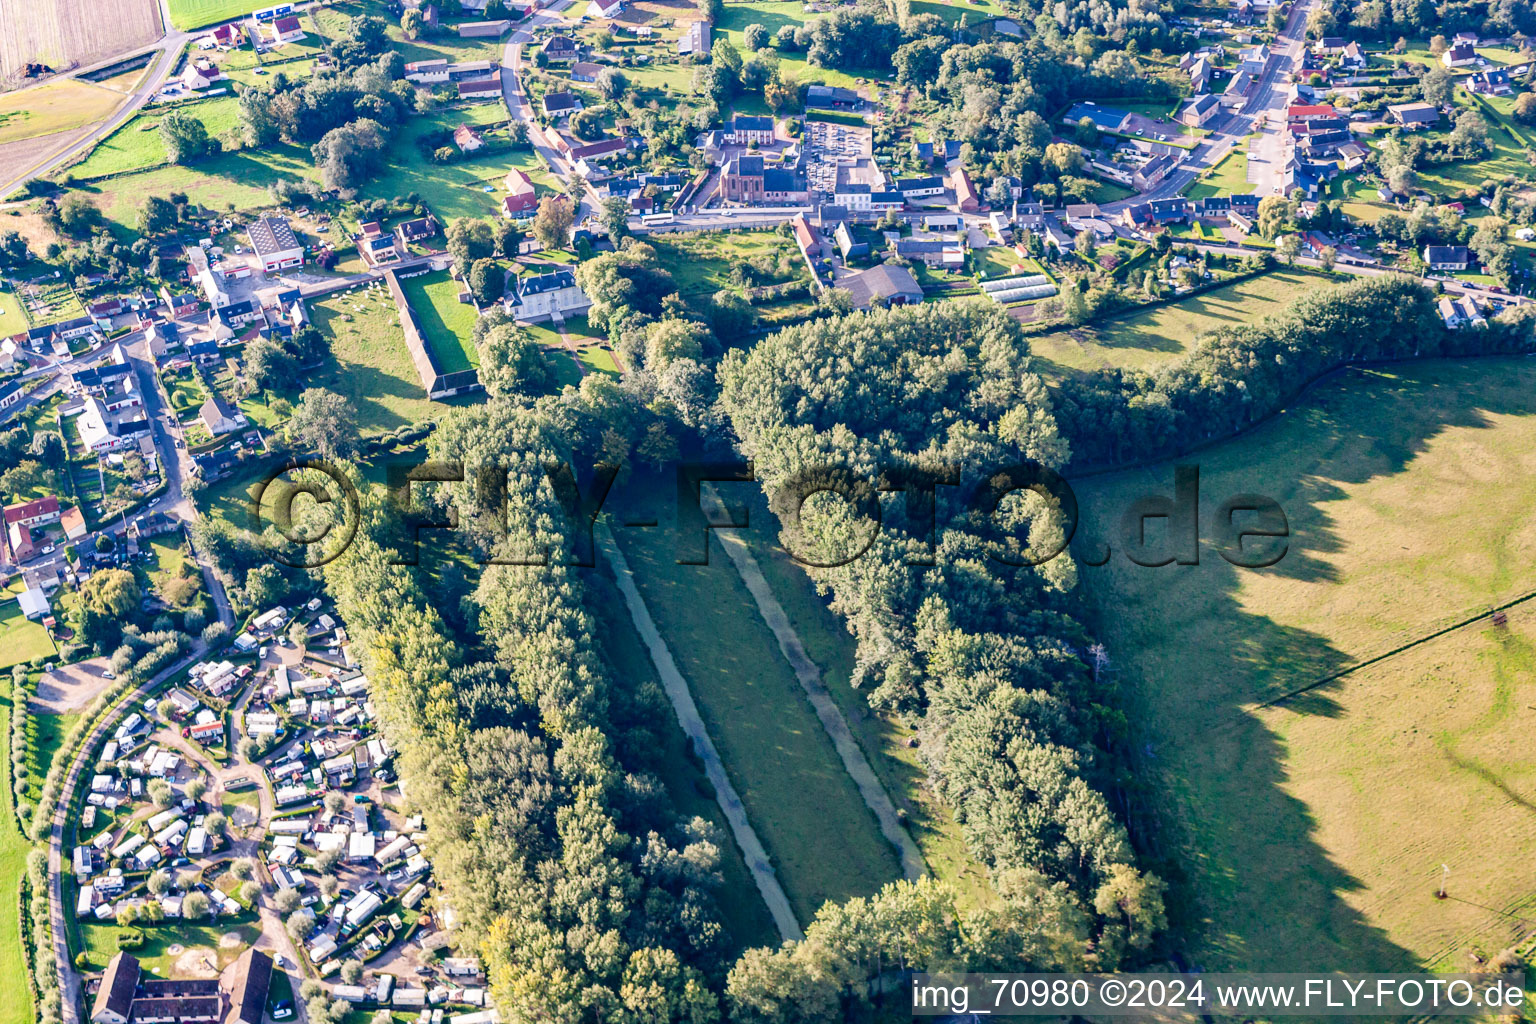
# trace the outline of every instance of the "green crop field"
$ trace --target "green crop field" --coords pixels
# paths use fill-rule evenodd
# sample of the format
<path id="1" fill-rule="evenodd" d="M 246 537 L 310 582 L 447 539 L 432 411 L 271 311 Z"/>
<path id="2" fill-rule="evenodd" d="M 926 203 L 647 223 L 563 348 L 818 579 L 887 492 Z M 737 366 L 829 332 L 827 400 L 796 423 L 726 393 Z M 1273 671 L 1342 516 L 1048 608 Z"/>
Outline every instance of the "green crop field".
<path id="1" fill-rule="evenodd" d="M 711 541 L 710 566 L 678 565 L 670 531 L 620 528 L 614 531 L 650 612 L 685 678 L 753 825 L 773 859 L 775 870 L 802 924 L 827 900 L 869 894 L 900 875 L 895 853 L 880 834 L 873 815 L 864 804 L 749 595 L 717 541 Z M 638 476 L 608 499 L 617 516 L 651 514 L 671 495 L 672 484 Z"/>
<path id="2" fill-rule="evenodd" d="M 474 305 L 458 302 L 459 284 L 445 271 L 438 271 L 401 280 L 402 288 L 414 310 L 444 372 L 451 373 L 478 366 L 479 358 L 472 339 L 472 332 L 477 316 Z"/>
<path id="3" fill-rule="evenodd" d="M 1316 273 L 1292 269 L 1271 272 L 1182 300 L 1099 321 L 1083 327 L 1058 331 L 1029 339 L 1037 371 L 1052 376 L 1109 367 L 1150 368 L 1171 359 L 1193 347 L 1198 337 L 1222 327 L 1257 322 L 1300 296 L 1330 286 L 1330 279 Z"/>
<path id="4" fill-rule="evenodd" d="M 254 9 L 249 0 L 168 0 L 171 22 L 180 30 L 187 31 L 242 17 L 249 14 Z"/>
<path id="5" fill-rule="evenodd" d="M 1536 719 L 1536 612 L 1527 604 L 1510 609 L 1507 629 L 1489 623 L 1488 609 L 1536 589 L 1530 568 L 1536 547 L 1536 480 L 1528 471 L 1536 434 L 1536 369 L 1527 360 L 1499 358 L 1348 371 L 1320 384 L 1305 400 L 1248 434 L 1183 461 L 1199 462 L 1204 547 L 1198 565 L 1145 568 L 1126 559 L 1115 525 L 1130 503 L 1146 493 L 1172 493 L 1172 470 L 1166 465 L 1079 481 L 1074 485 L 1085 513 L 1081 551 L 1116 548 L 1104 567 L 1079 566 L 1093 627 L 1107 646 L 1133 733 L 1138 822 L 1174 888 L 1169 900 L 1174 938 L 1190 960 L 1206 968 L 1392 970 L 1417 965 L 1456 971 L 1507 946 L 1536 906 L 1536 758 L 1529 743 Z M 1218 504 L 1237 492 L 1263 493 L 1279 503 L 1289 522 L 1288 550 L 1271 569 L 1236 569 L 1218 555 L 1212 533 Z M 1326 677 L 1479 614 L 1484 619 L 1331 682 Z M 1449 899 L 1435 899 L 1444 864 L 1450 868 Z M 1264 704 L 1314 686 L 1274 707 Z"/>

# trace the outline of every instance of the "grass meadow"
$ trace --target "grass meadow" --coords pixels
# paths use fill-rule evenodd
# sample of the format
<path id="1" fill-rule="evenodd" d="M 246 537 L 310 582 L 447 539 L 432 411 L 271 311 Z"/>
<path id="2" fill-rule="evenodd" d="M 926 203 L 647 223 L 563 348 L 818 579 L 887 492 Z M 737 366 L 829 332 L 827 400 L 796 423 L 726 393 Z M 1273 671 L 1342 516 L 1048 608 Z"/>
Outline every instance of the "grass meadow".
<path id="1" fill-rule="evenodd" d="M 410 357 L 395 307 L 382 287 L 341 292 L 309 304 L 313 322 L 332 339 L 331 356 L 319 371 L 305 382 L 305 386 L 323 387 L 350 398 L 357 411 L 360 430 L 365 434 L 393 430 L 401 426 L 431 420 L 441 413 L 444 404 L 429 401 Z M 454 405 L 477 400 L 472 398 L 451 400 Z"/>
<path id="2" fill-rule="evenodd" d="M 0 890 L 10 895 L 0 906 L 0 1024 L 26 1024 L 35 1020 L 21 932 L 18 895 L 26 867 L 26 859 L 32 845 L 21 832 L 16 817 L 13 793 L 10 781 L 10 725 L 13 703 L 9 677 L 6 673 L 3 684 L 5 697 L 0 702 L 0 750 L 5 756 L 3 793 L 0 797 Z"/>
<path id="3" fill-rule="evenodd" d="M 898 862 L 844 768 L 790 668 L 718 541 L 712 539 L 709 566 L 679 565 L 671 529 L 618 527 L 614 531 L 652 616 L 688 683 L 705 723 L 799 919 L 804 924 L 825 901 L 871 894 L 900 875 Z M 607 505 L 619 520 L 649 516 L 669 524 L 675 498 L 673 484 L 637 475 L 610 495 Z"/>
<path id="4" fill-rule="evenodd" d="M 160 122 L 170 109 L 191 114 L 203 123 L 210 136 L 221 139 L 227 147 L 232 146 L 238 132 L 238 100 L 233 96 L 220 96 L 134 116 L 94 148 L 86 159 L 71 168 L 70 172 L 78 179 L 138 171 L 166 163 L 166 150 L 158 129 Z"/>
<path id="5" fill-rule="evenodd" d="M 421 325 L 444 372 L 455 372 L 479 366 L 479 358 L 471 335 L 478 315 L 473 305 L 458 301 L 459 284 L 445 270 L 403 279 L 401 285 Z"/>
<path id="6" fill-rule="evenodd" d="M 1149 369 L 1171 360 L 1194 347 L 1199 337 L 1223 327 L 1255 322 L 1277 312 L 1302 295 L 1330 286 L 1331 278 L 1299 268 L 1275 271 L 1174 302 L 1101 320 L 1082 327 L 1064 329 L 1029 339 L 1036 370 L 1049 378 L 1111 367 Z"/>
<path id="7" fill-rule="evenodd" d="M 1147 493 L 1172 493 L 1172 470 L 1167 464 L 1074 482 L 1084 515 L 1078 550 L 1116 549 L 1103 567 L 1079 566 L 1090 622 L 1108 648 L 1133 736 L 1134 814 L 1152 863 L 1174 885 L 1169 902 L 1175 944 L 1204 969 L 1469 969 L 1469 954 L 1491 955 L 1527 931 L 1536 895 L 1536 759 L 1529 742 L 1536 720 L 1536 607 L 1511 608 L 1507 629 L 1482 620 L 1326 683 L 1320 681 L 1531 591 L 1536 538 L 1536 365 L 1517 358 L 1352 369 L 1319 385 L 1306 399 L 1248 434 L 1182 460 L 1199 465 L 1204 546 L 1199 565 L 1146 568 L 1128 561 L 1115 524 L 1133 500 Z M 1237 569 L 1219 557 L 1212 537 L 1218 504 L 1238 492 L 1261 493 L 1278 501 L 1289 522 L 1288 550 L 1271 569 Z M 1435 899 L 1443 864 L 1450 867 L 1450 899 Z M 1162 535 L 1154 520 L 1147 532 L 1155 545 Z"/>

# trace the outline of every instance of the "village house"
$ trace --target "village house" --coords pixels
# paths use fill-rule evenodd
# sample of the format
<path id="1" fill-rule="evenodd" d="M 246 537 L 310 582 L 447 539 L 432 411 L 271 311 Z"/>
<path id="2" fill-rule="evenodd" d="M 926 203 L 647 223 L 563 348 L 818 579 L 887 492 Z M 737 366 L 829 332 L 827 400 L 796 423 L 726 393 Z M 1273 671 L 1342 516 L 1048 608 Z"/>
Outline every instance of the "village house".
<path id="1" fill-rule="evenodd" d="M 507 219 L 519 219 L 525 215 L 530 215 L 537 208 L 537 200 L 535 186 L 526 174 L 517 168 L 512 168 L 505 177 L 504 184 L 507 193 L 502 202 L 502 215 Z"/>
<path id="2" fill-rule="evenodd" d="M 1389 119 L 1406 129 L 1412 130 L 1427 127 L 1432 127 L 1438 122 L 1440 115 L 1436 107 L 1426 103 L 1391 104 L 1387 108 Z"/>
<path id="3" fill-rule="evenodd" d="M 595 63 L 580 61 L 572 65 L 570 72 L 571 81 L 589 83 L 594 82 L 603 69 L 603 65 Z"/>
<path id="4" fill-rule="evenodd" d="M 583 109 L 582 99 L 576 94 L 568 91 L 546 93 L 542 100 L 542 105 L 545 115 L 554 118 L 562 118 Z"/>
<path id="5" fill-rule="evenodd" d="M 1476 63 L 1479 59 L 1474 44 L 1461 42 L 1453 45 L 1441 55 L 1440 61 L 1445 68 L 1456 68 L 1468 66 Z"/>
<path id="6" fill-rule="evenodd" d="M 920 285 L 910 271 L 903 267 L 891 265 L 882 265 L 838 279 L 836 286 L 846 291 L 854 309 L 867 309 L 879 305 L 901 305 L 922 303 L 924 293 Z"/>
<path id="7" fill-rule="evenodd" d="M 237 411 L 215 390 L 210 389 L 210 396 L 201 407 L 199 411 L 199 418 L 212 436 L 217 437 L 242 429 L 247 425 L 247 418 Z"/>
<path id="8" fill-rule="evenodd" d="M 397 226 L 394 233 L 402 253 L 410 244 L 417 244 L 435 236 L 438 232 L 438 223 L 432 215 L 405 221 Z"/>
<path id="9" fill-rule="evenodd" d="M 579 49 L 576 43 L 568 36 L 558 34 L 550 36 L 538 49 L 545 59 L 552 63 L 575 61 L 579 55 Z"/>
<path id="10" fill-rule="evenodd" d="M 711 23 L 707 20 L 699 20 L 691 23 L 678 39 L 676 48 L 678 56 L 687 56 L 695 54 L 709 54 L 712 46 L 711 37 Z"/>
<path id="11" fill-rule="evenodd" d="M 1190 127 L 1201 127 L 1220 111 L 1220 102 L 1216 95 L 1207 93 L 1193 97 L 1182 104 L 1177 114 L 1177 121 Z"/>
<path id="12" fill-rule="evenodd" d="M 461 152 L 467 154 L 475 152 L 484 147 L 485 143 L 480 134 L 466 124 L 461 124 L 454 130 L 453 137 L 454 143 Z"/>
<path id="13" fill-rule="evenodd" d="M 738 116 L 726 123 L 724 130 L 725 141 L 733 145 L 756 146 L 765 145 L 774 142 L 775 130 L 773 118 L 766 116 Z"/>
<path id="14" fill-rule="evenodd" d="M 401 255 L 394 234 L 383 231 L 381 224 L 375 220 L 360 224 L 360 233 L 354 237 L 358 252 L 369 266 L 375 267 L 399 261 Z"/>
<path id="15" fill-rule="evenodd" d="M 1425 246 L 1423 260 L 1430 270 L 1464 271 L 1469 267 L 1471 260 L 1469 249 L 1464 246 Z"/>

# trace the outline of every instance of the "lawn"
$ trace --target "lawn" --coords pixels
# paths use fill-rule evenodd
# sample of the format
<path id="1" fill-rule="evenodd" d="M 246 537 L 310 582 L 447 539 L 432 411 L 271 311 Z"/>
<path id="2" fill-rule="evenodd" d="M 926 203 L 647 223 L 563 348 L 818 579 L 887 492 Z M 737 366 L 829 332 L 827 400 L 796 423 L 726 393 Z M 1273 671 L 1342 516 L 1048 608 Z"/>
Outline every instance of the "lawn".
<path id="1" fill-rule="evenodd" d="M 0 95 L 0 145 L 81 127 L 104 120 L 123 102 L 124 97 L 111 89 L 94 84 L 71 79 L 61 79 L 32 88 Z"/>
<path id="2" fill-rule="evenodd" d="M 401 285 L 444 372 L 455 372 L 479 366 L 479 358 L 471 334 L 478 315 L 473 305 L 458 301 L 459 283 L 445 270 L 403 279 Z"/>
<path id="3" fill-rule="evenodd" d="M 419 376 L 408 354 L 395 305 L 382 287 L 342 292 L 310 303 L 311 320 L 332 339 L 331 356 L 322 368 L 305 381 L 305 386 L 324 387 L 348 397 L 356 407 L 360 429 L 365 433 L 389 431 L 405 425 L 423 422 L 440 415 L 444 404 L 427 401 Z M 476 399 L 456 399 L 453 405 Z"/>
<path id="4" fill-rule="evenodd" d="M 1476 161 L 1424 166 L 1418 169 L 1420 185 L 1447 195 L 1469 188 L 1478 188 L 1488 179 L 1498 180 L 1508 176 L 1528 177 L 1532 169 L 1525 157 L 1525 138 L 1528 130 L 1512 125 L 1507 117 L 1491 104 L 1471 101 L 1463 91 L 1457 90 L 1456 99 L 1459 108 L 1476 108 L 1487 123 L 1489 139 L 1493 146 L 1493 154 L 1486 158 Z M 1425 138 L 1443 138 L 1449 136 L 1449 131 L 1425 133 Z"/>
<path id="5" fill-rule="evenodd" d="M 260 925 L 250 921 L 221 920 L 212 924 L 193 924 L 179 920 L 172 920 L 160 925 L 133 925 L 146 933 L 146 943 L 132 951 L 147 974 L 169 979 L 173 974 L 172 965 L 179 959 L 187 957 L 187 950 L 204 950 L 221 971 L 230 964 L 260 936 Z M 89 921 L 79 921 L 78 932 L 93 969 L 102 969 L 117 949 L 117 935 L 124 930 L 114 922 Z M 220 946 L 220 937 L 230 933 L 239 937 L 239 945 Z M 184 947 L 182 952 L 170 953 L 171 946 Z"/>
<path id="6" fill-rule="evenodd" d="M 880 834 L 873 815 L 863 803 L 752 600 L 717 541 L 712 541 L 709 566 L 678 565 L 671 530 L 616 527 L 614 531 L 650 612 L 685 678 L 753 825 L 768 850 L 798 919 L 805 924 L 824 902 L 869 894 L 900 875 L 895 853 Z M 654 515 L 673 504 L 674 483 L 637 475 L 607 500 L 618 521 Z"/>
<path id="7" fill-rule="evenodd" d="M 157 127 L 169 109 L 193 115 L 202 122 L 210 135 L 221 139 L 227 148 L 233 148 L 238 126 L 238 100 L 231 95 L 180 104 L 174 107 L 136 115 L 97 145 L 83 161 L 73 166 L 69 172 L 78 180 L 109 174 L 119 174 L 158 166 L 166 163 L 166 150 Z"/>
<path id="8" fill-rule="evenodd" d="M 477 104 L 432 115 L 415 117 L 401 130 L 391 149 L 393 159 L 369 187 L 370 193 L 385 197 L 405 196 L 416 192 L 442 221 L 465 217 L 499 216 L 499 204 L 505 192 L 502 181 L 513 166 L 524 171 L 537 184 L 553 190 L 558 186 L 538 157 L 528 147 L 490 152 L 449 164 L 432 163 L 419 148 L 418 140 L 428 133 L 465 124 L 478 126 L 507 120 L 506 108 L 500 102 Z"/>
<path id="9" fill-rule="evenodd" d="M 53 658 L 56 653 L 52 640 L 42 625 L 26 619 L 15 600 L 8 598 L 0 605 L 0 670 L 7 670 L 14 665 L 28 662 L 37 657 Z"/>
<path id="10" fill-rule="evenodd" d="M 1248 181 L 1248 158 L 1245 152 L 1234 148 L 1220 162 L 1205 175 L 1192 184 L 1185 194 L 1190 198 L 1197 199 L 1226 194 L 1249 194 L 1254 188 Z"/>
<path id="11" fill-rule="evenodd" d="M 18 333 L 26 331 L 30 325 L 20 301 L 6 280 L 0 278 L 0 337 L 10 337 Z"/>
<path id="12" fill-rule="evenodd" d="M 248 0 L 168 0 L 171 21 L 179 30 L 188 31 L 246 16 L 255 8 Z"/>
<path id="13" fill-rule="evenodd" d="M 1527 470 L 1536 435 L 1536 367 L 1522 359 L 1479 359 L 1348 371 L 1320 385 L 1305 400 L 1243 437 L 1199 453 L 1205 545 L 1198 565 L 1149 569 L 1130 563 L 1113 527 L 1136 498 L 1172 492 L 1168 465 L 1075 482 L 1085 516 L 1080 551 L 1116 547 L 1104 567 L 1079 566 L 1092 627 L 1108 649 L 1138 758 L 1129 768 L 1143 846 L 1162 852 L 1154 868 L 1170 880 L 1171 937 L 1190 962 L 1207 970 L 1466 970 L 1472 951 L 1487 956 L 1507 946 L 1536 900 L 1536 762 L 1530 745 L 1536 705 L 1536 609 L 1512 607 L 1506 629 L 1482 620 L 1331 682 L 1329 676 L 1530 592 L 1536 529 L 1536 481 Z M 1215 551 L 1215 507 L 1235 492 L 1261 493 L 1278 502 L 1289 521 L 1288 549 L 1273 569 L 1236 569 Z M 1449 899 L 1435 899 L 1444 864 L 1450 868 Z"/>
<path id="14" fill-rule="evenodd" d="M 1329 278 L 1302 269 L 1279 270 L 1178 301 L 1029 339 L 1037 370 L 1050 377 L 1108 367 L 1151 368 L 1193 348 L 1198 338 L 1221 327 L 1255 322 L 1277 311 L 1300 296 L 1329 286 Z"/>

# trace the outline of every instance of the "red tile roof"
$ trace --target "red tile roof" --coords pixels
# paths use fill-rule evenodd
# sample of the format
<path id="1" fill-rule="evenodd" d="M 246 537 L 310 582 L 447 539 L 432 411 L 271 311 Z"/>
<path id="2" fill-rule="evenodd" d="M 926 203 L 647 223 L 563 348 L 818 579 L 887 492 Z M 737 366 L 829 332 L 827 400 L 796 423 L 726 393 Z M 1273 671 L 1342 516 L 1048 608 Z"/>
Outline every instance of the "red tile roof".
<path id="1" fill-rule="evenodd" d="M 57 497 L 51 495 L 41 499 L 9 506 L 4 509 L 4 520 L 7 525 L 36 517 L 42 515 L 51 515 L 59 511 L 59 503 Z"/>

